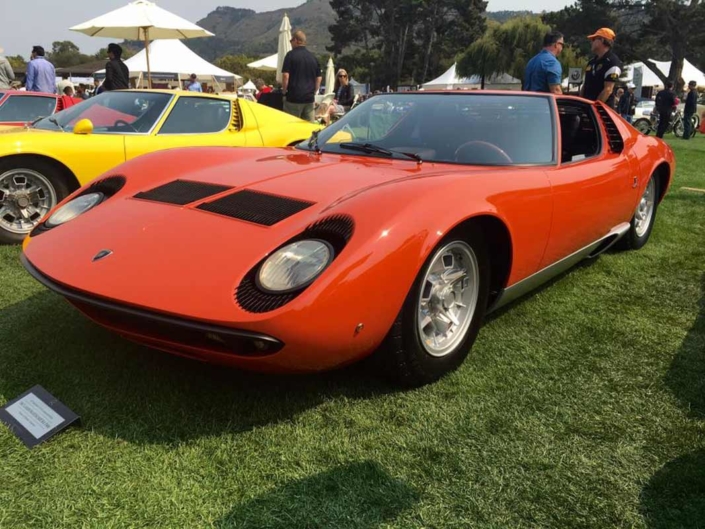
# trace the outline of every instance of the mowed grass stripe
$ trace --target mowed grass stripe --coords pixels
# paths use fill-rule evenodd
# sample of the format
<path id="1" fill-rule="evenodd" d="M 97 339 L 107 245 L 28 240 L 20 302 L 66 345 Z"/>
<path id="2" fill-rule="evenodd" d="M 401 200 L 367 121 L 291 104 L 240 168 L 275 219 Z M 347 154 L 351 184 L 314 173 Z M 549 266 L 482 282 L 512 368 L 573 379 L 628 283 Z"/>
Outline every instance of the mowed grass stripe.
<path id="1" fill-rule="evenodd" d="M 84 424 L 29 452 L 4 428 L 0 428 L 0 527 L 234 527 L 273 528 L 484 527 L 695 527 L 705 519 L 705 197 L 681 188 L 704 188 L 705 141 L 700 135 L 689 142 L 673 140 L 678 167 L 669 196 L 661 206 L 651 242 L 640 252 L 611 253 L 579 266 L 531 296 L 490 318 L 463 368 L 434 385 L 409 392 L 395 392 L 358 367 L 335 373 L 304 377 L 275 377 L 245 374 L 181 359 L 131 344 L 91 324 L 57 296 L 44 290 L 20 268 L 18 248 L 0 247 L 0 403 L 39 382 L 82 416 Z"/>

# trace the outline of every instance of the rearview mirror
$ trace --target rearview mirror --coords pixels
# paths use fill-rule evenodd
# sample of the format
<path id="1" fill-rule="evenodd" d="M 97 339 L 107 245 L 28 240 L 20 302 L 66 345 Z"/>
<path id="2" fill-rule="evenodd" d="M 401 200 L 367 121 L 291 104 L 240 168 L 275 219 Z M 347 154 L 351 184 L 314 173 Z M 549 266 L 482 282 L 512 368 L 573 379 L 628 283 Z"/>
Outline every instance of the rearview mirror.
<path id="1" fill-rule="evenodd" d="M 82 119 L 76 123 L 73 130 L 74 134 L 78 134 L 85 135 L 93 133 L 93 126 L 92 122 L 88 119 Z"/>

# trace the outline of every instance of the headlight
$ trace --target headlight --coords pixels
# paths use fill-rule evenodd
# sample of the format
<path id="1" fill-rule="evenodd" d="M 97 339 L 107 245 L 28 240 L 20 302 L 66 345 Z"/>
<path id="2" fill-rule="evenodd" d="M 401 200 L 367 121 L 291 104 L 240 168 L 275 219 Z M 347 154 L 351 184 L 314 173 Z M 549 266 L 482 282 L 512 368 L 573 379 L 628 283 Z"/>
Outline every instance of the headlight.
<path id="1" fill-rule="evenodd" d="M 332 247 L 326 242 L 319 240 L 303 240 L 288 245 L 276 251 L 263 263 L 257 276 L 259 285 L 263 290 L 280 293 L 294 290 L 304 287 L 314 280 L 329 264 L 333 256 Z"/>
<path id="2" fill-rule="evenodd" d="M 46 220 L 46 226 L 52 228 L 70 221 L 89 210 L 101 202 L 104 197 L 103 193 L 97 192 L 84 194 L 78 197 L 61 207 Z"/>

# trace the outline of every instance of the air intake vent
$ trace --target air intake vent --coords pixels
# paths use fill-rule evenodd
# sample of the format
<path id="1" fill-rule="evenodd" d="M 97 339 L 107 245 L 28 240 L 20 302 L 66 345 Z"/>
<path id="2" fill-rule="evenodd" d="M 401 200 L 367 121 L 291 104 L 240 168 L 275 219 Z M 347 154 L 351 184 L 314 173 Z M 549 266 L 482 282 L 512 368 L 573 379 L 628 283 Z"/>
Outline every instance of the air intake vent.
<path id="1" fill-rule="evenodd" d="M 137 193 L 134 198 L 164 203 L 179 205 L 185 205 L 231 189 L 233 188 L 228 186 L 181 180 L 177 180 L 144 192 Z"/>
<path id="2" fill-rule="evenodd" d="M 256 286 L 256 275 L 264 261 L 264 259 L 248 273 L 237 288 L 235 294 L 235 298 L 238 305 L 248 312 L 261 313 L 272 311 L 289 303 L 306 289 L 284 294 L 265 293 Z M 354 222 L 348 215 L 335 215 L 320 220 L 310 225 L 301 234 L 286 242 L 283 246 L 302 239 L 319 238 L 328 242 L 334 247 L 334 261 L 352 236 L 354 229 Z"/>
<path id="3" fill-rule="evenodd" d="M 315 203 L 248 190 L 243 190 L 210 202 L 199 205 L 198 209 L 266 226 L 271 226 L 309 207 Z"/>
<path id="4" fill-rule="evenodd" d="M 103 193 L 107 197 L 113 196 L 115 194 L 125 185 L 126 181 L 125 177 L 120 175 L 114 175 L 92 183 L 81 195 L 98 191 Z"/>
<path id="5" fill-rule="evenodd" d="M 621 153 L 624 147 L 623 139 L 613 120 L 605 108 L 600 104 L 596 106 L 596 107 L 605 127 L 607 133 L 609 146 L 613 153 Z"/>
<path id="6" fill-rule="evenodd" d="M 242 120 L 242 114 L 238 100 L 233 101 L 233 108 L 231 124 L 231 129 L 238 131 L 240 131 L 243 125 Z"/>

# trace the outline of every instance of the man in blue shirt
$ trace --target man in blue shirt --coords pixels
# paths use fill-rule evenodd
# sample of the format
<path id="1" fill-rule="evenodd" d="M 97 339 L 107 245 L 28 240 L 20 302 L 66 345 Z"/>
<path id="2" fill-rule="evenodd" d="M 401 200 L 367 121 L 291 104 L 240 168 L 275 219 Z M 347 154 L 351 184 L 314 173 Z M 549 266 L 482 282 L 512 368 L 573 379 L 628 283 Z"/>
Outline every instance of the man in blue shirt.
<path id="1" fill-rule="evenodd" d="M 56 79 L 55 68 L 49 61 L 45 59 L 45 52 L 42 46 L 34 46 L 31 55 L 31 59 L 27 66 L 26 75 L 26 90 L 33 92 L 56 93 Z"/>
<path id="2" fill-rule="evenodd" d="M 544 36 L 544 46 L 543 50 L 529 61 L 526 68 L 523 89 L 527 91 L 546 92 L 551 93 L 562 94 L 561 86 L 562 78 L 562 68 L 560 63 L 557 58 L 564 46 L 564 39 L 563 34 L 557 31 L 552 31 Z"/>
<path id="3" fill-rule="evenodd" d="M 190 79 L 191 81 L 189 85 L 187 90 L 190 91 L 198 92 L 202 92 L 202 88 L 201 84 L 197 81 L 197 77 L 196 74 L 191 74 Z"/>

